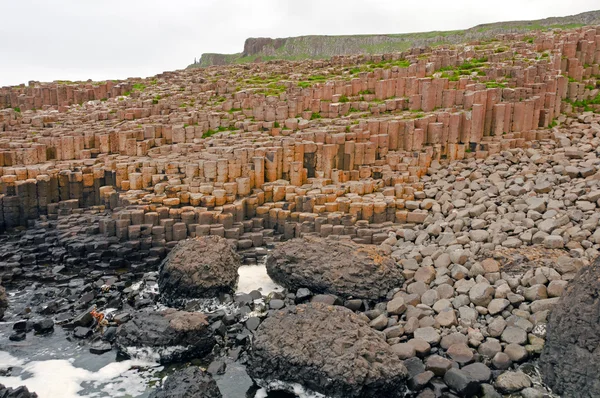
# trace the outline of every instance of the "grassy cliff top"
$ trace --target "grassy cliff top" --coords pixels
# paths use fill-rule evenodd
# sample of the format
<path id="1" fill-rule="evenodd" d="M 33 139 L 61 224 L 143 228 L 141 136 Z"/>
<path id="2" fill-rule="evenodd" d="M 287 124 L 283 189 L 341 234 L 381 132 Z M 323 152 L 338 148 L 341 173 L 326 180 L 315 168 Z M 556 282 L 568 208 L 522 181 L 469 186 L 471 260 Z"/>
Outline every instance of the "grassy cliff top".
<path id="1" fill-rule="evenodd" d="M 488 39 L 499 34 L 516 33 L 537 30 L 576 28 L 582 26 L 600 24 L 600 10 L 562 17 L 552 17 L 539 20 L 499 22 L 479 25 L 465 30 L 439 31 L 397 34 L 347 35 L 334 36 L 316 35 L 274 39 L 268 38 L 248 38 L 245 43 L 243 52 L 232 54 L 204 53 L 199 61 L 188 66 L 189 68 L 265 61 L 279 59 L 285 60 L 324 59 L 339 55 L 365 54 L 378 54 L 403 51 L 412 47 L 434 46 L 448 44 L 455 44 Z"/>

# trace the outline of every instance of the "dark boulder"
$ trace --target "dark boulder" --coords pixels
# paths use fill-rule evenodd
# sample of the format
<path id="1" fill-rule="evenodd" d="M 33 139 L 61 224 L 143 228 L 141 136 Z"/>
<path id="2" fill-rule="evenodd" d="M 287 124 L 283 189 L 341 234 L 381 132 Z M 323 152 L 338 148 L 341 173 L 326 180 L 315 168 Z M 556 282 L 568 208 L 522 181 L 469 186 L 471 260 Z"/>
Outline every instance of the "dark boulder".
<path id="1" fill-rule="evenodd" d="M 327 293 L 346 298 L 356 298 L 376 300 L 384 299 L 389 291 L 397 287 L 401 287 L 404 282 L 402 270 L 390 256 L 382 251 L 378 246 L 357 244 L 351 241 L 340 241 L 311 237 L 304 237 L 287 241 L 278 245 L 268 257 L 267 262 L 267 271 L 270 277 L 290 290 L 295 291 L 301 288 L 307 288 L 314 293 Z"/>
<path id="2" fill-rule="evenodd" d="M 5 387 L 4 385 L 0 384 L 0 397 L 5 398 L 36 398 L 39 396 L 35 393 L 30 392 L 25 386 L 21 386 L 16 388 Z"/>
<path id="3" fill-rule="evenodd" d="M 381 334 L 369 327 L 368 323 L 347 308 L 319 303 L 311 303 L 290 307 L 273 313 L 257 329 L 249 359 L 248 372 L 251 377 L 268 382 L 277 380 L 301 384 L 307 388 L 334 398 L 403 397 L 406 389 L 407 370 Z"/>
<path id="4" fill-rule="evenodd" d="M 191 366 L 177 371 L 168 377 L 162 386 L 150 394 L 149 398 L 221 398 L 222 396 L 215 382 L 210 375 L 206 373 L 196 366 Z"/>
<path id="5" fill-rule="evenodd" d="M 206 316 L 200 313 L 193 312 L 177 311 L 173 309 L 169 309 L 162 311 L 139 311 L 133 314 L 130 321 L 119 326 L 116 336 L 116 345 L 120 354 L 126 357 L 134 357 L 138 355 L 153 355 L 162 363 L 177 362 L 201 357 L 210 352 L 215 344 L 213 332 L 208 323 Z"/>
<path id="6" fill-rule="evenodd" d="M 8 307 L 8 300 L 6 292 L 4 287 L 0 285 L 0 319 L 1 321 L 4 317 L 5 312 Z"/>
<path id="7" fill-rule="evenodd" d="M 556 393 L 566 397 L 600 397 L 600 316 L 600 258 L 597 258 L 593 264 L 580 270 L 576 276 L 568 285 L 560 300 L 551 311 L 550 317 L 547 327 L 546 341 L 540 359 L 540 369 L 544 380 Z"/>
<path id="8" fill-rule="evenodd" d="M 45 335 L 45 334 L 49 334 L 54 332 L 54 321 L 51 319 L 47 318 L 36 321 L 33 325 L 33 327 L 36 334 Z"/>
<path id="9" fill-rule="evenodd" d="M 226 239 L 216 236 L 208 236 L 179 242 L 176 246 L 162 262 L 159 269 L 159 288 L 162 301 L 168 304 L 182 304 L 186 299 L 211 298 L 221 293 L 233 293 L 238 280 L 238 269 L 241 264 L 240 258 Z"/>

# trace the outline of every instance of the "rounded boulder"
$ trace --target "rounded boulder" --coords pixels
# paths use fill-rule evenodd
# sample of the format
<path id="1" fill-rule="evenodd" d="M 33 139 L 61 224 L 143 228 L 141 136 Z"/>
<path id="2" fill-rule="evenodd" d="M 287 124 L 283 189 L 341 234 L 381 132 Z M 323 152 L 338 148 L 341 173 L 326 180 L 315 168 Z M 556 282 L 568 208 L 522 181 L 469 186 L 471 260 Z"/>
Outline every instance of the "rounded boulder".
<path id="1" fill-rule="evenodd" d="M 325 293 L 347 298 L 355 298 L 375 300 L 383 300 L 389 291 L 397 287 L 401 287 L 404 282 L 402 270 L 390 256 L 382 251 L 378 246 L 357 244 L 351 241 L 341 241 L 331 240 L 315 237 L 304 237 L 290 240 L 279 244 L 267 258 L 267 272 L 272 279 L 292 291 L 302 288 L 306 288 L 315 293 Z"/>
<path id="2" fill-rule="evenodd" d="M 226 239 L 216 236 L 208 236 L 179 242 L 162 262 L 159 269 L 159 286 L 161 298 L 165 303 L 172 305 L 180 304 L 190 299 L 205 298 L 212 298 L 221 293 L 232 293 L 237 283 L 238 277 L 238 269 L 241 264 L 240 258 Z"/>
<path id="3" fill-rule="evenodd" d="M 333 398 L 347 398 L 402 397 L 406 391 L 407 370 L 394 351 L 381 334 L 370 328 L 367 322 L 347 308 L 319 303 L 312 303 L 291 307 L 275 312 L 262 323 L 257 329 L 250 356 L 248 370 L 251 377 L 268 382 L 278 380 L 300 384 L 309 389 L 326 395 Z"/>

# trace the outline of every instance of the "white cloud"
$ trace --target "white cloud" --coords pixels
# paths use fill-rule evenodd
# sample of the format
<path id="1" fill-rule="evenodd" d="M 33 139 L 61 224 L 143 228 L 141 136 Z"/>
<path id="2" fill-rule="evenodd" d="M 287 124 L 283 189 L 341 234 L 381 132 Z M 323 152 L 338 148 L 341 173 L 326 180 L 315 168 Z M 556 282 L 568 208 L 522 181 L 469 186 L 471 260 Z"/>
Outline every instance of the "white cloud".
<path id="1" fill-rule="evenodd" d="M 0 2 L 0 38 L 0 85 L 25 83 L 29 80 L 49 81 L 58 79 L 73 80 L 121 78 L 153 75 L 163 71 L 183 68 L 204 52 L 241 52 L 246 37 L 287 37 L 300 35 L 337 34 L 398 33 L 437 30 L 461 29 L 488 22 L 533 19 L 574 14 L 598 8 L 597 0 L 573 0 L 569 2 L 549 2 L 545 0 L 506 0 L 493 6 L 489 2 L 458 0 L 453 1 L 431 0 L 426 2 L 391 0 L 366 1 L 356 0 L 253 0 L 173 0 L 167 1 L 145 0 L 21 0 Z"/>

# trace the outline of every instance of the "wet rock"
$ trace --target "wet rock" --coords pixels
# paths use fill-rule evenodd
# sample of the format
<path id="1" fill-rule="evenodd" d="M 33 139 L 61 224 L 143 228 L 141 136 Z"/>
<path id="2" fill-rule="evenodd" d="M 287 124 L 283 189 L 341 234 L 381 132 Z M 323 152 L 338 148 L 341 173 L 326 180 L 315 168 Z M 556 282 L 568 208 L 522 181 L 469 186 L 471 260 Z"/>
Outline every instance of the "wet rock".
<path id="1" fill-rule="evenodd" d="M 310 303 L 287 308 L 276 312 L 263 321 L 257 330 L 249 361 L 248 370 L 251 377 L 268 381 L 279 380 L 298 383 L 312 390 L 336 398 L 381 397 L 400 397 L 404 395 L 407 371 L 382 335 L 369 327 L 366 321 L 344 307 L 326 305 L 318 303 Z"/>
<path id="2" fill-rule="evenodd" d="M 38 321 L 34 322 L 33 327 L 36 334 L 38 334 L 43 335 L 52 333 L 54 330 L 54 321 L 51 319 L 46 318 Z"/>
<path id="3" fill-rule="evenodd" d="M 112 350 L 112 345 L 108 342 L 100 340 L 97 340 L 90 344 L 89 351 L 93 354 L 99 355 L 103 354 Z"/>
<path id="4" fill-rule="evenodd" d="M 589 266 L 581 269 L 575 278 L 570 282 L 558 303 L 550 313 L 550 318 L 547 328 L 546 341 L 540 359 L 540 369 L 544 380 L 556 393 L 566 396 L 576 396 L 595 397 L 600 396 L 600 351 L 596 348 L 600 346 L 600 308 L 598 296 L 600 289 L 600 257 Z"/>
<path id="5" fill-rule="evenodd" d="M 89 337 L 93 334 L 93 330 L 88 328 L 82 327 L 78 327 L 74 329 L 73 334 L 76 338 L 84 339 Z"/>
<path id="6" fill-rule="evenodd" d="M 162 386 L 151 393 L 149 398 L 221 398 L 222 396 L 215 381 L 206 373 L 196 366 L 191 366 L 184 369 L 179 370 L 168 376 Z"/>
<path id="7" fill-rule="evenodd" d="M 216 236 L 208 236 L 179 242 L 176 246 L 162 262 L 159 269 L 159 289 L 161 293 L 161 299 L 168 304 L 180 304 L 187 299 L 202 298 L 211 298 L 221 293 L 233 293 L 238 277 L 238 269 L 241 264 L 240 259 L 226 239 Z"/>
<path id="8" fill-rule="evenodd" d="M 165 363 L 173 361 L 180 361 L 193 358 L 198 358 L 210 352 L 215 343 L 212 330 L 209 326 L 205 315 L 195 312 L 176 311 L 172 309 L 161 311 L 141 311 L 134 313 L 131 320 L 118 328 L 116 339 L 116 344 L 120 354 L 126 357 L 133 357 L 139 352 L 150 352 L 157 356 L 161 363 Z"/>
<path id="9" fill-rule="evenodd" d="M 16 388 L 5 387 L 4 385 L 0 384 L 0 397 L 5 398 L 36 398 L 39 396 L 35 393 L 31 392 L 25 386 L 21 386 Z"/>
<path id="10" fill-rule="evenodd" d="M 350 241 L 340 241 L 311 237 L 307 237 L 299 239 L 294 239 L 277 245 L 267 260 L 267 272 L 277 282 L 293 291 L 303 287 L 317 293 L 330 293 L 345 298 L 359 298 L 377 300 L 384 299 L 389 291 L 396 287 L 402 286 L 404 279 L 395 261 L 378 246 L 361 245 Z"/>
<path id="11" fill-rule="evenodd" d="M 10 341 L 22 341 L 26 339 L 26 333 L 24 332 L 15 332 L 10 335 L 9 338 Z"/>
<path id="12" fill-rule="evenodd" d="M 221 375 L 225 373 L 226 367 L 226 366 L 225 362 L 219 360 L 217 361 L 213 361 L 208 367 L 206 371 L 211 375 L 213 376 L 217 375 Z"/>
<path id="13" fill-rule="evenodd" d="M 72 327 L 88 327 L 92 325 L 94 321 L 94 320 L 91 314 L 91 311 L 95 309 L 92 307 L 87 310 L 81 313 L 76 316 L 71 320 L 70 325 Z"/>
<path id="14" fill-rule="evenodd" d="M 1 321 L 4 317 L 5 312 L 8 307 L 8 300 L 4 286 L 0 286 L 0 319 Z"/>

